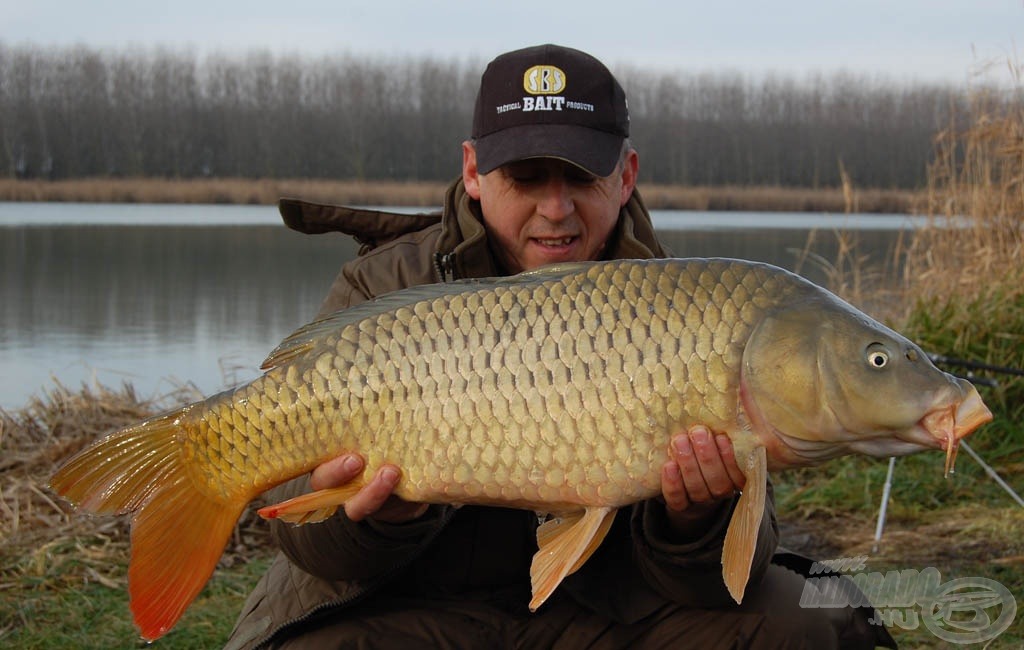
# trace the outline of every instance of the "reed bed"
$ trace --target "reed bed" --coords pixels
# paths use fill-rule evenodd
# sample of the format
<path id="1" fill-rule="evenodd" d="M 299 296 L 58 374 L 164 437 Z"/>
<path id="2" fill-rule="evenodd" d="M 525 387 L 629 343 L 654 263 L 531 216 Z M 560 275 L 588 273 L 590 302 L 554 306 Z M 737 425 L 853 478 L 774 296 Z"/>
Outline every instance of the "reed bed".
<path id="1" fill-rule="evenodd" d="M 96 384 L 73 390 L 56 381 L 53 387 L 32 398 L 26 406 L 14 412 L 0 411 L 0 594 L 7 593 L 28 581 L 37 589 L 58 589 L 68 584 L 95 581 L 108 586 L 124 585 L 124 574 L 110 572 L 111 565 L 128 558 L 128 523 L 125 517 L 90 517 L 77 514 L 48 488 L 49 477 L 63 461 L 104 434 L 167 409 L 202 398 L 195 388 L 187 385 L 159 398 L 140 398 L 129 383 L 116 389 Z M 267 542 L 266 526 L 255 526 L 251 514 L 242 519 L 222 564 L 229 565 Z"/>
<path id="2" fill-rule="evenodd" d="M 850 195 L 842 188 L 800 188 L 773 186 L 692 186 L 688 187 L 640 184 L 640 188 L 646 204 L 650 209 L 679 209 L 709 211 L 817 212 L 840 214 L 850 212 L 884 214 L 909 214 L 915 212 L 924 198 L 921 191 L 901 189 L 859 189 Z"/>
<path id="3" fill-rule="evenodd" d="M 274 204 L 282 195 L 317 202 L 345 204 L 435 207 L 442 204 L 446 183 L 424 182 L 244 179 L 167 179 L 145 178 L 131 179 L 90 178 L 55 181 L 0 179 L 0 200 L 13 201 L 168 203 L 249 204 Z M 910 190 L 858 189 L 851 196 L 841 188 L 793 188 L 773 186 L 681 186 L 641 184 L 641 191 L 649 208 L 656 209 L 776 211 L 842 213 L 850 210 L 858 212 L 900 214 L 913 212 L 924 199 L 924 192 Z"/>
<path id="4" fill-rule="evenodd" d="M 362 205 L 438 206 L 442 201 L 446 184 L 429 182 L 341 181 L 306 179 L 283 180 L 230 178 L 197 179 L 123 178 L 87 178 L 54 181 L 34 180 L 0 179 L 0 201 L 25 201 L 145 203 L 184 203 L 273 205 L 282 197 L 294 197 L 316 202 Z"/>
<path id="5" fill-rule="evenodd" d="M 911 300 L 906 301 L 905 327 L 924 343 L 954 356 L 1002 366 L 1024 368 L 1024 100 L 1018 83 L 1013 91 L 980 93 L 973 96 L 966 128 L 949 127 L 936 137 L 936 158 L 930 168 L 927 198 L 928 215 L 937 225 L 918 234 L 906 251 L 904 285 Z M 1004 379 L 998 396 L 1006 416 L 1020 424 L 1024 418 L 1024 381 Z"/>

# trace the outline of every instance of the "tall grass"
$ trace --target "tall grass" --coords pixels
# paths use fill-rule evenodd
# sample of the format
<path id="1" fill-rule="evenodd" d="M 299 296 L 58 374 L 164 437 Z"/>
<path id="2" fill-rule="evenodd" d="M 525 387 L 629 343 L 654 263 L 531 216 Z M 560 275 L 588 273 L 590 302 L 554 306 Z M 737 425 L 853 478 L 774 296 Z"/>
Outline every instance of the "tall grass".
<path id="1" fill-rule="evenodd" d="M 965 128 L 950 127 L 937 135 L 935 160 L 929 168 L 928 217 L 947 226 L 929 228 L 917 234 L 906 253 L 905 287 L 914 300 L 906 302 L 905 329 L 928 347 L 958 357 L 1018 368 L 1024 367 L 1024 98 L 1018 81 L 1012 91 L 976 93 L 970 105 L 971 114 Z M 1002 416 L 1024 428 L 1024 380 L 999 377 L 1003 388 L 997 395 Z"/>

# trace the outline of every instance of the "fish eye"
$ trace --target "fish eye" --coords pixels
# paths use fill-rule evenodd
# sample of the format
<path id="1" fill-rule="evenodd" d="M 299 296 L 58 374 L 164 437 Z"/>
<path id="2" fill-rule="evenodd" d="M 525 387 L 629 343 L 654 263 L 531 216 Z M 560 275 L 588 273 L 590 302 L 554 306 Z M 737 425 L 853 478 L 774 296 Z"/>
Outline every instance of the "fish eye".
<path id="1" fill-rule="evenodd" d="M 875 343 L 867 347 L 866 358 L 869 366 L 875 369 L 881 369 L 887 366 L 890 358 L 889 354 L 881 344 Z"/>

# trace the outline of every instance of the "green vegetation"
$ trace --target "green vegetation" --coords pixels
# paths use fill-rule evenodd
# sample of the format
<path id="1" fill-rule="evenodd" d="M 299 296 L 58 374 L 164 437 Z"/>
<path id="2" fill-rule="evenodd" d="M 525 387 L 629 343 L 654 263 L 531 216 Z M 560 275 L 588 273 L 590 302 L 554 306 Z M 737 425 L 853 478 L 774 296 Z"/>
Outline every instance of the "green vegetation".
<path id="1" fill-rule="evenodd" d="M 128 614 L 127 571 L 127 546 L 102 537 L 83 537 L 45 545 L 26 555 L 2 559 L 15 565 L 4 572 L 20 571 L 21 575 L 7 583 L 0 593 L 0 640 L 4 647 L 45 650 L 54 648 L 107 649 L 145 647 Z M 244 562 L 216 571 L 207 586 L 173 630 L 160 640 L 159 647 L 169 649 L 217 648 L 223 645 L 250 590 L 270 562 L 265 551 Z"/>

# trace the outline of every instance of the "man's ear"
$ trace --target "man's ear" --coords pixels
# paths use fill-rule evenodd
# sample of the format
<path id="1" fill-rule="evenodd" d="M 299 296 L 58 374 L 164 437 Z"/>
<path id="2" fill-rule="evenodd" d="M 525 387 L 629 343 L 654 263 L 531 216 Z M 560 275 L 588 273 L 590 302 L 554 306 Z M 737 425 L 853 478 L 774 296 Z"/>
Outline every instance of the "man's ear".
<path id="1" fill-rule="evenodd" d="M 462 142 L 463 158 L 463 164 L 462 171 L 463 181 L 468 195 L 473 199 L 479 201 L 480 199 L 480 187 L 475 148 L 469 140 Z"/>
<path id="2" fill-rule="evenodd" d="M 636 185 L 639 166 L 639 158 L 635 149 L 630 148 L 623 161 L 622 168 L 622 184 L 620 200 L 620 207 L 624 206 L 630 198 Z"/>

